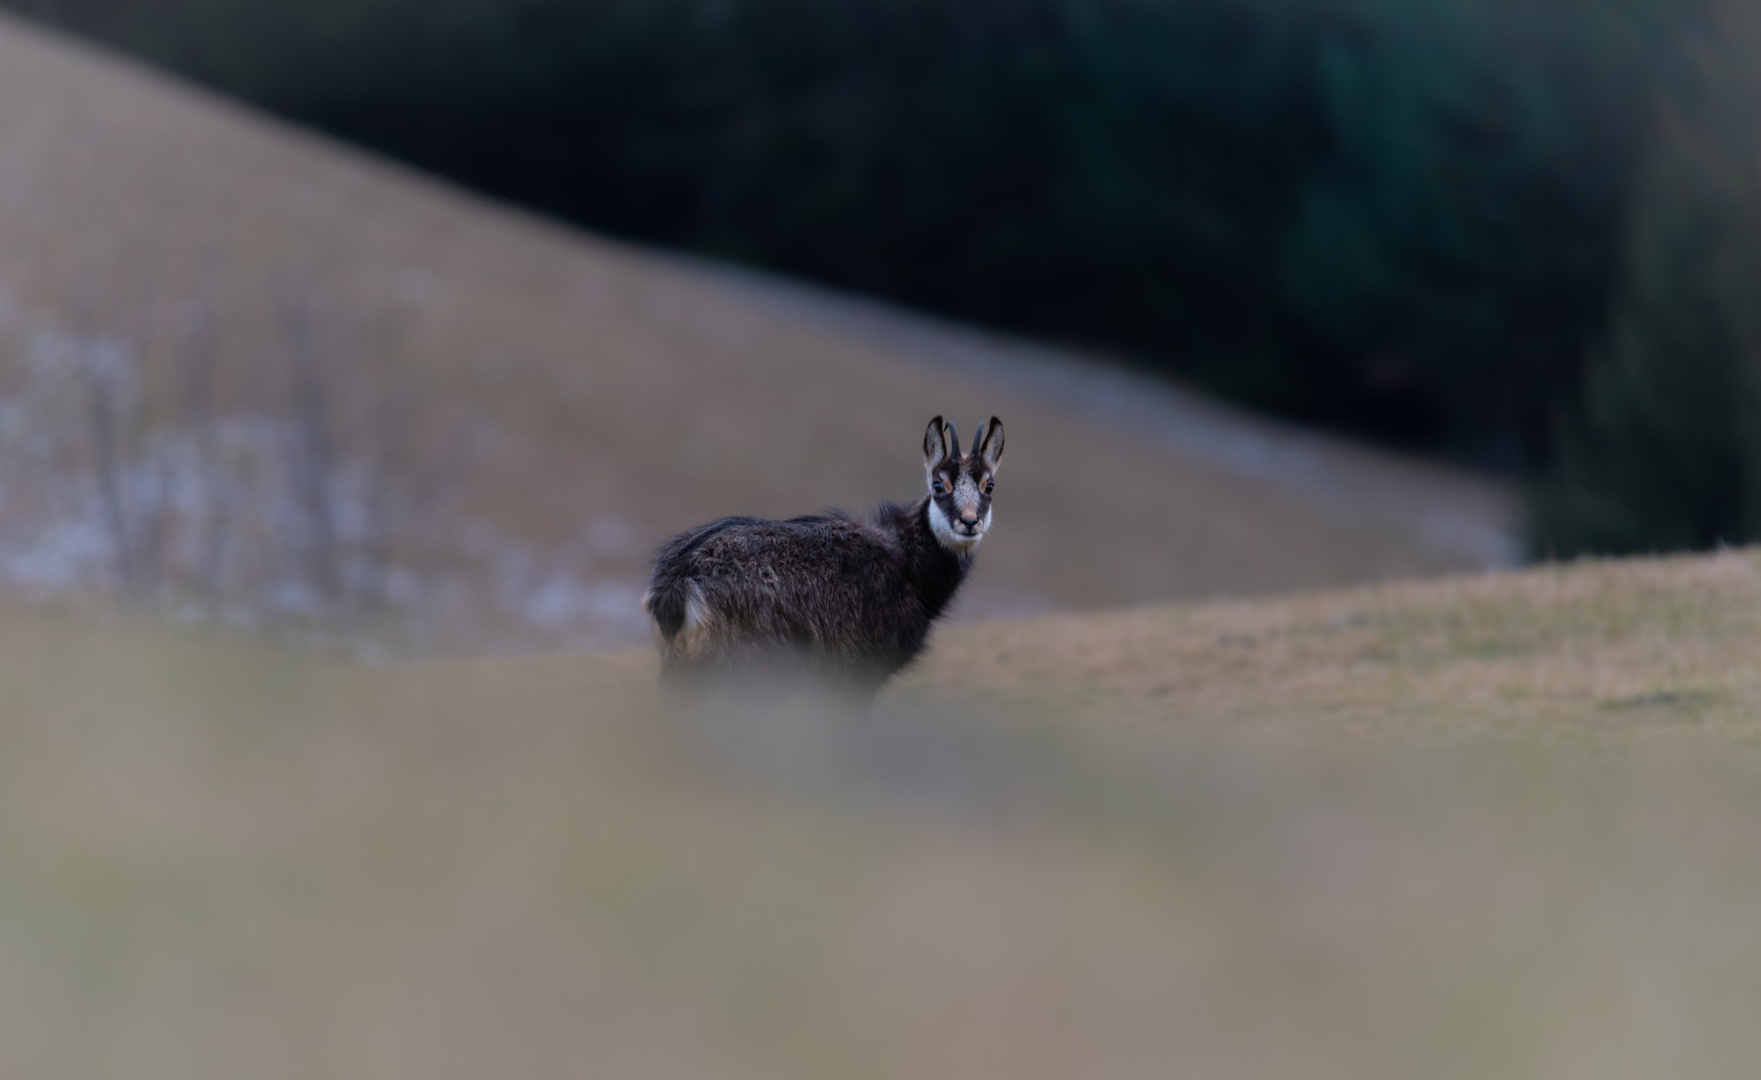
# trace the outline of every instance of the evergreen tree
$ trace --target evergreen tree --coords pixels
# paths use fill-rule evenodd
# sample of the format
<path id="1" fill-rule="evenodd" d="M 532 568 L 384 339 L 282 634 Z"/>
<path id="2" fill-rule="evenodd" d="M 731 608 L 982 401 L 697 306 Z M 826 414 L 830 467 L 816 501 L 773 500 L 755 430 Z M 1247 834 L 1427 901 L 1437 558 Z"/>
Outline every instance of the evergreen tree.
<path id="1" fill-rule="evenodd" d="M 1542 554 L 1630 553 L 1702 548 L 1761 539 L 1761 128 L 1761 81 L 1752 59 L 1761 43 L 1761 15 L 1749 4 L 1729 3 L 1713 11 L 1705 31 L 1688 39 L 1684 84 L 1661 107 L 1651 163 L 1636 204 L 1628 242 L 1625 276 L 1610 338 L 1590 359 L 1580 404 L 1563 421 L 1558 462 L 1532 499 L 1536 546 Z"/>

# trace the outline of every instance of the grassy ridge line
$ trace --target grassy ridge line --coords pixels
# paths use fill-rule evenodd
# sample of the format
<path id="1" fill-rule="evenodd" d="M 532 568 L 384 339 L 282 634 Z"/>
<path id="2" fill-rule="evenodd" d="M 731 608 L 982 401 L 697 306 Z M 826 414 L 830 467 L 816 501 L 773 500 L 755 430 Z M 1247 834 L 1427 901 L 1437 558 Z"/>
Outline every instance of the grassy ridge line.
<path id="1" fill-rule="evenodd" d="M 1761 553 L 1744 549 L 1705 556 L 1587 561 L 1539 568 L 1249 600 L 1161 605 L 1136 609 L 959 624 L 941 628 L 924 660 L 896 684 L 895 697 L 972 695 L 1056 717 L 1081 717 L 1180 736 L 1234 734 L 1304 742 L 1509 739 L 1567 746 L 1682 741 L 1761 745 Z M 618 685 L 651 681 L 657 668 L 649 649 L 590 657 L 591 670 Z M 565 670 L 572 659 L 533 660 L 530 672 Z"/>
<path id="2" fill-rule="evenodd" d="M 943 635 L 911 683 L 923 688 L 968 688 L 1194 731 L 1243 730 L 1308 738 L 1517 736 L 1541 740 L 1710 738 L 1752 740 L 1761 729 L 1761 554 L 1733 550 L 1712 556 L 1603 561 L 1253 601 L 1173 606 L 952 628 Z"/>
<path id="3" fill-rule="evenodd" d="M 1095 613 L 986 621 L 942 627 L 923 661 L 896 684 L 892 701 L 976 697 L 1057 717 L 1112 718 L 1137 729 L 1201 735 L 1233 732 L 1303 741 L 1511 738 L 1551 743 L 1693 738 L 1746 743 L 1761 734 L 1761 551 L 1743 550 L 1704 556 L 1612 560 L 1250 600 L 1166 605 Z M 146 641 L 169 651 L 171 665 L 255 673 L 299 672 L 302 679 L 378 686 L 449 685 L 475 699 L 486 715 L 505 712 L 494 697 L 535 695 L 562 706 L 614 699 L 649 709 L 658 668 L 652 649 L 642 647 L 590 655 L 424 662 L 375 670 L 195 632 L 168 632 L 149 621 L 86 609 L 11 608 L 0 621 L 13 675 L 76 685 L 82 665 L 113 647 L 130 656 Z"/>

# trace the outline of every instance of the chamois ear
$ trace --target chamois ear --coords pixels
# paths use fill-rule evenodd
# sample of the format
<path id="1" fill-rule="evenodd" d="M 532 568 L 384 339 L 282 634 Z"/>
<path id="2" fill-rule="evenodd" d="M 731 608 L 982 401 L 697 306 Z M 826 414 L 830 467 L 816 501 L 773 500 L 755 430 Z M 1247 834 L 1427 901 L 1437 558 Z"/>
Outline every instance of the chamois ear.
<path id="1" fill-rule="evenodd" d="M 993 472 L 997 470 L 1004 448 L 1004 434 L 1002 422 L 994 415 L 987 425 L 981 428 L 977 444 L 974 449 L 975 454 L 981 458 L 986 468 Z"/>
<path id="2" fill-rule="evenodd" d="M 929 424 L 925 433 L 923 447 L 925 466 L 927 470 L 933 471 L 950 458 L 949 430 L 942 416 L 938 415 Z M 957 456 L 956 449 L 951 456 Z"/>

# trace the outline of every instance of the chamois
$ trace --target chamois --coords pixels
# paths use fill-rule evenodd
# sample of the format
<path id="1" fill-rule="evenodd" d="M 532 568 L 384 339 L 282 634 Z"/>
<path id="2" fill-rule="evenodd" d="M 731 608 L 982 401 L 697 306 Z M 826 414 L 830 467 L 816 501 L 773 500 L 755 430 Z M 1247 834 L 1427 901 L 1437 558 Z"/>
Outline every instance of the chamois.
<path id="1" fill-rule="evenodd" d="M 962 457 L 957 432 L 938 415 L 927 426 L 923 447 L 929 493 L 909 505 L 883 503 L 863 519 L 838 512 L 779 521 L 733 516 L 676 535 L 657 549 L 644 602 L 661 655 L 663 682 L 674 685 L 716 681 L 784 670 L 870 696 L 923 651 L 932 623 L 943 614 L 971 568 L 974 552 L 990 526 L 994 477 L 1004 450 L 1003 426 L 995 416 L 979 428 L 971 453 Z"/>

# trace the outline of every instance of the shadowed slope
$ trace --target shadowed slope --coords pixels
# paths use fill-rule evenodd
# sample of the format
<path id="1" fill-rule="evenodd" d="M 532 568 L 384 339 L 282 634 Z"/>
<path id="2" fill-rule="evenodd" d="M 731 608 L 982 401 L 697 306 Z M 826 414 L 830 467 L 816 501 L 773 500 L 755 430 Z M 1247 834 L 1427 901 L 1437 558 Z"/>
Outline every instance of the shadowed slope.
<path id="1" fill-rule="evenodd" d="M 0 527 L 0 577 L 31 589 L 113 585 L 180 598 L 234 619 L 390 611 L 387 633 L 418 650 L 633 641 L 643 633 L 637 599 L 646 553 L 665 534 L 730 513 L 779 517 L 912 495 L 921 487 L 914 436 L 929 415 L 1006 418 L 1012 434 L 1010 466 L 998 490 L 997 527 L 962 604 L 967 616 L 1281 590 L 1475 568 L 1512 559 L 1510 498 L 1483 481 L 1255 421 L 1113 368 L 775 280 L 604 242 L 482 201 L 227 104 L 139 68 L 0 18 L 0 395 L 14 420 L 0 430 L 9 512 Z"/>

